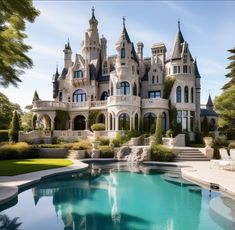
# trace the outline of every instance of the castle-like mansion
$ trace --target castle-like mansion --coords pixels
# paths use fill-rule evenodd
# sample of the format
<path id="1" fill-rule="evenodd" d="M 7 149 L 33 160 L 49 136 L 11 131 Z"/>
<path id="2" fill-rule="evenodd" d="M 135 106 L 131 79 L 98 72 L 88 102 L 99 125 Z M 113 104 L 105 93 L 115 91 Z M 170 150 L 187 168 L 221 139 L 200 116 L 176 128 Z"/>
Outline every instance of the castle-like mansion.
<path id="1" fill-rule="evenodd" d="M 100 38 L 98 31 L 98 22 L 92 9 L 92 16 L 89 22 L 89 28 L 85 34 L 81 46 L 82 54 L 75 54 L 75 60 L 72 60 L 72 49 L 69 41 L 65 46 L 64 51 L 64 67 L 61 73 L 58 73 L 58 68 L 53 78 L 53 95 L 54 101 L 34 101 L 32 110 L 37 116 L 37 126 L 44 125 L 53 130 L 85 130 L 89 129 L 89 114 L 92 111 L 100 111 L 98 122 L 104 123 L 107 131 L 114 131 L 130 129 L 137 129 L 142 122 L 144 131 L 149 131 L 159 112 L 162 118 L 162 123 L 164 132 L 170 128 L 170 108 L 175 107 L 176 109 L 177 124 L 180 130 L 192 132 L 198 127 L 200 129 L 201 118 L 200 117 L 200 75 L 198 69 L 196 60 L 191 55 L 188 44 L 182 35 L 179 22 L 172 48 L 168 54 L 164 42 L 156 43 L 151 47 L 152 54 L 151 58 L 144 58 L 144 42 L 138 42 L 136 49 L 129 36 L 125 24 L 125 20 L 123 20 L 123 29 L 115 45 L 117 51 L 116 55 L 110 56 L 107 55 L 107 41 L 104 37 Z M 209 122 L 216 124 L 216 114 L 213 114 L 213 106 L 211 98 L 207 108 L 203 110 L 204 115 L 209 117 Z M 174 77 L 175 81 L 168 97 L 166 97 L 164 92 L 165 82 L 168 77 Z M 58 117 L 58 111 L 66 111 L 67 116 Z M 64 121 L 66 127 L 60 128 Z"/>

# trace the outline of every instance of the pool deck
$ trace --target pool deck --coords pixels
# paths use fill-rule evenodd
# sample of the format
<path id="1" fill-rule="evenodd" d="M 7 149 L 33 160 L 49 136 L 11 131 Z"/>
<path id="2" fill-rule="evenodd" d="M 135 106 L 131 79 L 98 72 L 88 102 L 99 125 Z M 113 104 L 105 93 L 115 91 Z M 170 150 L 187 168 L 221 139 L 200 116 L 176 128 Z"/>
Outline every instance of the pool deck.
<path id="1" fill-rule="evenodd" d="M 229 171 L 210 167 L 210 162 L 208 161 L 205 162 L 201 161 L 187 161 L 183 162 L 166 163 L 167 165 L 173 165 L 181 167 L 182 176 L 183 178 L 207 188 L 210 188 L 211 184 L 212 183 L 219 186 L 219 191 L 229 196 L 235 200 L 235 171 Z M 73 160 L 74 164 L 70 166 L 54 169 L 39 171 L 31 173 L 23 174 L 15 176 L 4 176 L 0 177 L 0 205 L 5 203 L 16 197 L 17 197 L 19 190 L 38 182 L 44 178 L 74 171 L 80 171 L 86 169 L 89 165 L 77 160 Z M 157 162 L 155 163 L 165 165 L 165 163 Z"/>

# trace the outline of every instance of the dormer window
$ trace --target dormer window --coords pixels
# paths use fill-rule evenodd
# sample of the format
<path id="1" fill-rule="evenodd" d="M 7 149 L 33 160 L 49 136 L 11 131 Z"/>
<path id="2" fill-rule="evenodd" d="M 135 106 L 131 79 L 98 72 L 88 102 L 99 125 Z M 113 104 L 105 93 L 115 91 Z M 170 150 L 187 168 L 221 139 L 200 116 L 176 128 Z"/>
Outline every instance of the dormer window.
<path id="1" fill-rule="evenodd" d="M 83 72 L 80 70 L 76 71 L 74 73 L 74 78 L 83 78 Z"/>

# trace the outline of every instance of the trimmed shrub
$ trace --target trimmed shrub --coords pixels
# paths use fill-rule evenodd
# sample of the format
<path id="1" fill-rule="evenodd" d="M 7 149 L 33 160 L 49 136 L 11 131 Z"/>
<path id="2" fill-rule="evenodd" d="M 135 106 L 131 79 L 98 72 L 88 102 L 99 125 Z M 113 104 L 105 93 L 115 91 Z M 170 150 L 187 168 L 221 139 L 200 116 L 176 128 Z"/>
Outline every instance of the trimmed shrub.
<path id="1" fill-rule="evenodd" d="M 0 142 L 5 142 L 9 141 L 8 130 L 0 130 Z"/>
<path id="2" fill-rule="evenodd" d="M 101 123 L 96 123 L 91 126 L 92 131 L 101 131 L 105 130 L 105 124 Z"/>
<path id="3" fill-rule="evenodd" d="M 116 138 L 115 137 L 112 141 L 113 146 L 116 147 L 120 147 L 121 144 L 120 139 Z"/>
<path id="4" fill-rule="evenodd" d="M 20 159 L 33 158 L 38 157 L 36 153 L 34 152 L 33 151 L 31 146 L 24 142 L 18 142 L 20 143 L 12 144 L 6 144 L 0 147 L 0 158 L 1 160 L 10 159 Z"/>
<path id="5" fill-rule="evenodd" d="M 233 142 L 229 144 L 228 147 L 230 149 L 234 149 L 235 147 L 235 142 Z"/>
<path id="6" fill-rule="evenodd" d="M 214 150 L 214 158 L 216 159 L 220 159 L 219 149 L 222 148 L 227 148 L 229 144 L 230 143 L 226 140 L 224 140 L 217 138 L 215 138 L 212 143 L 212 146 L 211 146 Z"/>
<path id="7" fill-rule="evenodd" d="M 110 146 L 106 145 L 102 145 L 99 147 L 100 153 L 100 158 L 113 158 L 114 156 L 114 152 L 112 148 Z"/>
<path id="8" fill-rule="evenodd" d="M 100 141 L 100 145 L 109 145 L 110 143 L 110 139 L 109 138 L 101 137 L 97 137 L 97 139 L 95 140 Z"/>
<path id="9" fill-rule="evenodd" d="M 141 136 L 141 132 L 137 130 L 133 129 L 129 131 L 127 131 L 127 138 L 130 140 L 132 138 Z"/>
<path id="10" fill-rule="evenodd" d="M 151 148 L 151 159 L 155 161 L 170 162 L 174 160 L 175 158 L 175 154 L 172 152 L 173 151 L 165 146 L 161 145 L 153 145 Z"/>

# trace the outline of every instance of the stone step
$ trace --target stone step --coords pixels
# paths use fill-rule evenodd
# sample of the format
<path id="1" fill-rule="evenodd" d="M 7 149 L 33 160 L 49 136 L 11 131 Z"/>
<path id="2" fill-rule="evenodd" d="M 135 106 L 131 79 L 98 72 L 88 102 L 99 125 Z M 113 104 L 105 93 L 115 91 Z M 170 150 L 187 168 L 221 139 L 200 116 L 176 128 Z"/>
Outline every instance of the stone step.
<path id="1" fill-rule="evenodd" d="M 183 158 L 177 158 L 174 160 L 178 162 L 181 161 L 209 161 L 209 159 L 207 158 L 185 158 L 181 157 Z"/>

